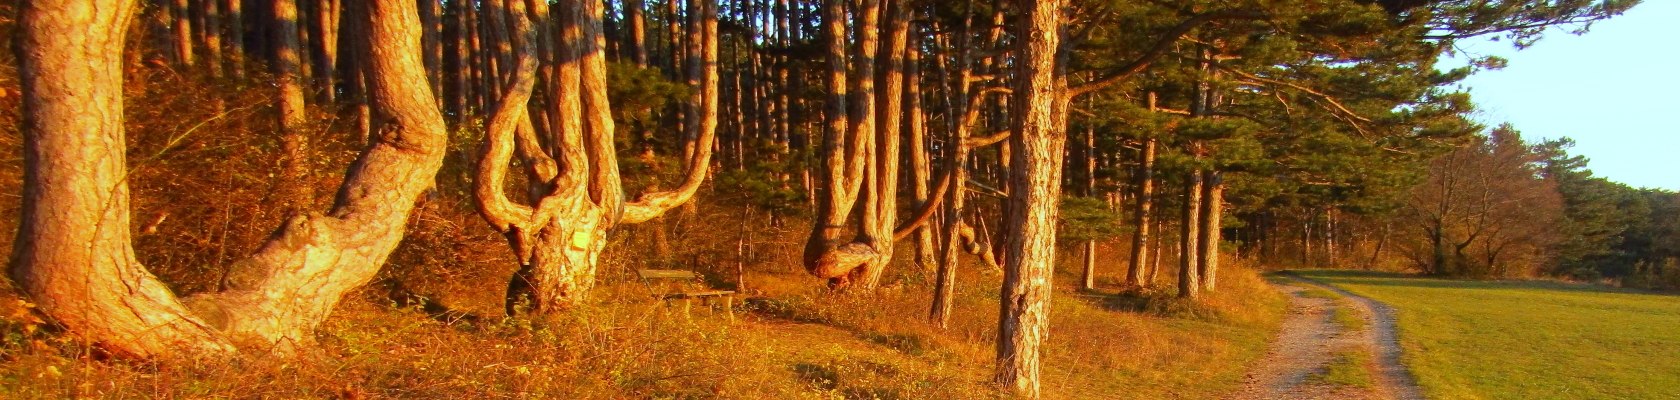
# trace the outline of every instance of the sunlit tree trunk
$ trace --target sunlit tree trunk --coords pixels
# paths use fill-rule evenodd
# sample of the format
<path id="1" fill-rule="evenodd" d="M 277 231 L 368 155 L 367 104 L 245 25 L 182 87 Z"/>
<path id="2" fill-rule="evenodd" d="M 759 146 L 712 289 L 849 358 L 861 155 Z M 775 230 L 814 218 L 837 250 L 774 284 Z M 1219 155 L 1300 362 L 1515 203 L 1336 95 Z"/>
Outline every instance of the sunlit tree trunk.
<path id="1" fill-rule="evenodd" d="M 1062 20 L 1060 0 L 1036 1 L 1020 0 L 1015 5 L 1022 13 L 1015 36 L 1019 42 L 1015 59 L 1014 110 L 1014 133 L 1010 138 L 1015 152 L 1010 170 L 1009 211 L 1004 245 L 1007 254 L 1001 293 L 995 381 L 1023 397 L 1036 399 L 1039 395 L 1042 346 L 1048 333 L 1052 272 L 1055 261 L 1055 243 L 1065 137 L 1059 126 L 1066 104 L 1063 82 L 1056 77 L 1056 57 Z"/>
<path id="2" fill-rule="evenodd" d="M 134 9 L 132 2 L 31 2 L 24 5 L 19 56 L 25 103 L 25 179 L 19 238 L 15 243 L 11 273 L 20 288 L 66 329 L 117 353 L 146 357 L 229 351 L 243 345 L 257 351 L 287 353 L 312 341 L 312 332 L 348 291 L 369 282 L 399 241 L 416 198 L 429 186 L 441 162 L 447 136 L 427 93 L 403 83 L 424 78 L 419 67 L 417 24 L 412 0 L 376 0 L 367 5 L 373 28 L 367 34 L 371 43 L 382 48 L 373 61 L 379 77 L 376 96 L 382 124 L 380 139 L 352 165 L 330 213 L 292 216 L 254 255 L 233 264 L 221 292 L 199 295 L 182 302 L 136 260 L 131 240 L 119 63 L 124 32 Z"/>
<path id="3" fill-rule="evenodd" d="M 1136 231 L 1132 241 L 1132 251 L 1127 278 L 1127 286 L 1134 287 L 1149 286 L 1153 281 L 1146 276 L 1147 264 L 1150 259 L 1150 247 L 1148 242 L 1152 234 L 1152 221 L 1153 215 L 1155 162 L 1157 141 L 1154 137 L 1145 137 L 1140 152 L 1140 164 L 1137 169 L 1135 205 L 1133 221 Z M 1149 93 L 1150 108 L 1154 109 L 1155 101 L 1154 93 Z"/>
<path id="4" fill-rule="evenodd" d="M 1080 150 L 1082 158 L 1083 176 L 1080 178 L 1084 179 L 1081 196 L 1094 197 L 1096 188 L 1096 143 L 1095 138 L 1096 132 L 1094 127 L 1087 126 L 1083 139 L 1085 144 Z M 1087 239 L 1083 244 L 1083 257 L 1081 278 L 1082 290 L 1093 290 L 1096 286 L 1096 261 L 1097 243 L 1095 239 Z"/>
<path id="5" fill-rule="evenodd" d="M 219 5 L 220 0 L 201 0 L 201 7 L 203 14 L 201 30 L 206 51 L 206 61 L 210 77 L 219 78 L 223 76 L 224 68 L 222 45 L 221 12 Z"/>
<path id="6" fill-rule="evenodd" d="M 308 166 L 309 142 L 305 127 L 306 121 L 303 79 L 301 72 L 300 49 L 298 38 L 298 11 L 295 0 L 273 0 L 269 11 L 272 55 L 271 66 L 279 93 L 278 104 L 280 117 L 281 165 L 281 178 L 278 184 L 278 197 L 284 213 L 291 213 L 311 207 L 315 196 Z"/>
<path id="7" fill-rule="evenodd" d="M 1219 244 L 1221 240 L 1220 224 L 1223 213 L 1223 173 L 1215 170 L 1203 171 L 1202 202 L 1199 218 L 1201 223 L 1200 233 L 1201 237 L 1198 241 L 1198 263 L 1200 283 L 1203 291 L 1213 291 L 1216 287 L 1216 279 L 1219 261 Z"/>
<path id="8" fill-rule="evenodd" d="M 191 6 L 190 0 L 175 0 L 172 2 L 171 13 L 173 15 L 174 53 L 177 62 L 185 66 L 191 66 L 195 64 L 193 41 Z"/>
<path id="9" fill-rule="evenodd" d="M 603 9 L 599 1 L 564 1 L 556 5 L 560 35 L 551 111 L 560 119 L 554 128 L 558 137 L 539 148 L 518 132 L 536 79 L 535 36 L 521 1 L 508 2 L 506 9 L 517 32 L 508 36 L 515 56 L 505 81 L 510 82 L 488 124 L 475 187 L 480 214 L 508 239 L 522 267 L 509 284 L 507 309 L 511 314 L 525 308 L 537 312 L 556 311 L 582 300 L 593 286 L 598 257 L 606 243 L 606 233 L 618 224 L 646 222 L 691 199 L 706 178 L 716 132 L 717 87 L 717 23 L 715 6 L 691 3 L 691 9 L 701 14 L 704 34 L 694 39 L 704 44 L 698 71 L 702 101 L 692 157 L 686 160 L 688 169 L 682 184 L 672 190 L 644 194 L 626 203 L 617 169 L 612 122 L 606 88 L 605 36 L 602 23 Z M 529 205 L 513 203 L 503 191 L 508 164 L 517 150 L 527 166 L 539 165 L 536 182 L 553 182 L 552 189 L 541 192 Z"/>
<path id="10" fill-rule="evenodd" d="M 1178 298 L 1196 298 L 1200 288 L 1199 279 L 1198 255 L 1201 224 L 1199 220 L 1202 196 L 1202 173 L 1197 170 L 1192 170 L 1185 175 L 1186 179 L 1184 191 L 1185 200 L 1181 216 L 1180 226 L 1179 261 Z"/>
<path id="11" fill-rule="evenodd" d="M 906 99 L 905 112 L 908 146 L 911 162 L 912 195 L 918 207 L 924 206 L 931 201 L 929 190 L 929 181 L 932 177 L 931 164 L 932 143 L 927 138 L 926 116 L 923 111 L 921 86 L 922 80 L 920 65 L 921 61 L 921 41 L 919 33 L 911 33 L 909 42 L 906 49 Z M 915 261 L 918 267 L 925 269 L 936 268 L 937 260 L 934 230 L 932 224 L 915 229 Z"/>

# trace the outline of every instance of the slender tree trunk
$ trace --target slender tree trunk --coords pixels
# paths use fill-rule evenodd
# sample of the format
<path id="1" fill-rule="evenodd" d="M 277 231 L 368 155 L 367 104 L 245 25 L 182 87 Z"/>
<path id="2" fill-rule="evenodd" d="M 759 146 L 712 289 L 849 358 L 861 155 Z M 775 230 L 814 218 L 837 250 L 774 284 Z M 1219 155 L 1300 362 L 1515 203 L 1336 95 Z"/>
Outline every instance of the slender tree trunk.
<path id="1" fill-rule="evenodd" d="M 270 11 L 271 23 L 272 72 L 276 78 L 279 95 L 281 154 L 281 178 L 278 183 L 279 199 L 283 213 L 292 214 L 311 207 L 315 199 L 314 188 L 307 162 L 310 151 L 308 135 L 305 131 L 306 115 L 298 36 L 298 12 L 295 0 L 273 0 Z"/>
<path id="2" fill-rule="evenodd" d="M 1096 155 L 1095 128 L 1087 125 L 1084 137 L 1084 146 L 1080 149 L 1082 157 L 1083 177 L 1084 182 L 1081 195 L 1087 197 L 1095 197 L 1096 173 Z M 1095 239 L 1087 239 L 1084 244 L 1084 256 L 1082 272 L 1082 290 L 1094 290 L 1096 286 L 1096 260 L 1097 244 Z"/>
<path id="3" fill-rule="evenodd" d="M 1200 269 L 1198 265 L 1199 233 L 1200 225 L 1199 220 L 1201 204 L 1202 186 L 1202 176 L 1200 171 L 1193 170 L 1186 174 L 1185 192 L 1185 198 L 1180 227 L 1181 235 L 1179 258 L 1180 263 L 1178 284 L 1179 298 L 1197 298 L 1200 286 L 1198 273 Z"/>
<path id="4" fill-rule="evenodd" d="M 1202 202 L 1199 218 L 1201 223 L 1200 236 L 1198 243 L 1198 263 L 1200 283 L 1203 290 L 1211 292 L 1216 289 L 1216 280 L 1219 264 L 1219 244 L 1221 240 L 1221 231 L 1220 227 L 1223 213 L 1223 173 L 1215 170 L 1203 171 Z"/>
<path id="5" fill-rule="evenodd" d="M 171 9 L 173 17 L 174 50 L 177 63 L 186 66 L 191 66 L 195 64 L 193 44 L 192 17 L 191 13 L 190 0 L 174 0 Z"/>
<path id="6" fill-rule="evenodd" d="M 469 62 L 466 58 L 467 51 L 465 21 L 465 2 L 453 1 L 448 4 L 449 9 L 444 16 L 445 24 L 443 34 L 445 56 L 442 67 L 442 79 L 445 116 L 452 128 L 458 128 L 465 115 L 470 81 Z"/>
<path id="7" fill-rule="evenodd" d="M 229 50 L 227 54 L 230 59 L 231 74 L 236 77 L 243 77 L 245 73 L 246 47 L 244 41 L 244 27 L 242 5 L 242 0 L 212 0 L 216 1 L 225 1 L 222 11 L 226 22 L 226 39 Z"/>
<path id="8" fill-rule="evenodd" d="M 950 136 L 947 142 L 949 151 L 946 161 L 952 185 L 947 194 L 943 225 L 944 239 L 936 276 L 936 285 L 930 311 L 930 321 L 939 328 L 947 328 L 952 311 L 956 270 L 959 262 L 959 252 L 963 243 L 964 219 L 969 212 L 965 203 L 967 191 L 969 147 L 964 145 L 969 132 L 964 123 L 948 117 L 947 128 Z M 941 68 L 942 86 L 948 90 L 947 95 L 954 99 L 946 107 L 948 115 L 957 116 L 959 104 L 966 108 L 969 104 L 968 81 L 970 76 L 971 55 L 973 51 L 968 45 L 973 18 L 971 14 L 965 14 L 964 23 L 957 37 L 956 76 L 953 80 L 951 68 Z M 969 230 L 969 236 L 978 241 L 978 235 Z"/>
<path id="9" fill-rule="evenodd" d="M 631 61 L 640 67 L 648 67 L 648 55 L 646 45 L 646 39 L 643 0 L 626 0 L 625 5 L 626 33 Z"/>
<path id="10" fill-rule="evenodd" d="M 1010 139 L 1017 153 L 1012 161 L 1009 200 L 1011 205 L 1005 243 L 1007 254 L 1000 300 L 1000 314 L 995 381 L 1024 398 L 1039 397 L 1041 347 L 1048 333 L 1052 271 L 1055 264 L 1055 241 L 1065 135 L 1058 127 L 1065 105 L 1063 81 L 1056 77 L 1056 62 L 1061 24 L 1061 4 L 1059 0 L 1038 1 L 1020 0 L 1015 5 L 1023 13 L 1015 36 L 1020 42 L 1016 59 L 1014 133 Z"/>
<path id="11" fill-rule="evenodd" d="M 438 94 L 443 94 L 441 73 L 442 73 L 443 54 L 442 31 L 443 12 L 440 0 L 419 0 L 418 4 L 422 26 L 422 36 L 423 62 L 425 67 L 428 85 L 432 92 Z"/>
<path id="12" fill-rule="evenodd" d="M 339 28 L 338 24 L 342 6 L 339 0 L 310 0 L 312 13 L 308 18 L 310 32 L 308 32 L 310 50 L 309 59 L 316 88 L 319 92 L 319 98 L 325 102 L 330 103 L 336 100 L 335 85 L 336 87 L 335 72 L 338 58 Z M 296 0 L 279 0 L 296 4 Z"/>
<path id="13" fill-rule="evenodd" d="M 918 208 L 924 206 L 933 199 L 929 197 L 929 181 L 932 177 L 931 168 L 931 152 L 932 146 L 927 137 L 926 117 L 923 111 L 922 103 L 920 63 L 921 63 L 920 34 L 911 34 L 907 48 L 906 67 L 906 109 L 908 145 L 911 161 L 911 174 L 913 197 Z M 915 263 L 923 269 L 937 268 L 935 238 L 932 223 L 916 229 L 915 234 Z"/>
<path id="14" fill-rule="evenodd" d="M 1151 136 L 1143 139 L 1139 165 L 1137 169 L 1135 207 L 1133 220 L 1136 231 L 1132 243 L 1132 255 L 1128 270 L 1127 285 L 1132 287 L 1147 286 L 1153 281 L 1145 276 L 1146 263 L 1149 259 L 1150 251 L 1148 244 L 1151 234 L 1153 210 L 1155 164 L 1157 140 Z M 1156 96 L 1151 91 L 1148 95 L 1149 108 L 1154 111 Z"/>
<path id="15" fill-rule="evenodd" d="M 222 31 L 220 27 L 222 18 L 219 4 L 220 0 L 201 0 L 201 7 L 203 11 L 203 23 L 200 30 L 202 34 L 206 53 L 207 70 L 212 78 L 222 78 L 223 71 Z"/>
<path id="16" fill-rule="evenodd" d="M 1150 257 L 1149 262 L 1148 272 L 1143 283 L 1143 287 L 1152 287 L 1159 276 L 1164 250 L 1162 249 L 1167 235 L 1163 234 L 1153 235 L 1149 253 Z M 1165 232 L 1167 218 L 1155 218 L 1154 229 L 1157 232 Z"/>

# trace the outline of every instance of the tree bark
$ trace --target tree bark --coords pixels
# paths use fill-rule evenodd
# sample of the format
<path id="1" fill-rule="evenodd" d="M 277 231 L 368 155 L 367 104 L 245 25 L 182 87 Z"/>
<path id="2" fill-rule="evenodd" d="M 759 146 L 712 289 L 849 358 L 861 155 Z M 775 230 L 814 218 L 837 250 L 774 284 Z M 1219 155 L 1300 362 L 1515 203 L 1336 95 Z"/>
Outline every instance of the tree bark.
<path id="1" fill-rule="evenodd" d="M 1083 172 L 1082 178 L 1083 182 L 1081 196 L 1095 198 L 1096 182 L 1096 132 L 1094 127 L 1087 126 L 1083 136 L 1084 144 L 1080 149 Z M 1083 243 L 1084 247 L 1081 280 L 1081 288 L 1088 291 L 1096 288 L 1096 260 L 1097 244 L 1095 239 L 1088 239 Z"/>
<path id="2" fill-rule="evenodd" d="M 648 55 L 645 43 L 646 39 L 643 0 L 626 0 L 625 4 L 626 33 L 631 61 L 636 65 L 644 68 L 648 66 Z"/>
<path id="3" fill-rule="evenodd" d="M 420 78 L 413 1 L 379 0 L 368 6 L 374 27 L 368 35 L 377 47 L 374 67 L 380 72 L 377 97 L 383 124 L 379 142 L 368 148 L 352 166 L 331 212 L 293 217 L 252 256 L 233 264 L 222 292 L 196 296 L 183 304 L 136 260 L 129 235 L 129 207 L 122 112 L 120 59 L 124 32 L 134 9 L 132 1 L 110 4 L 30 2 L 24 6 L 19 59 L 25 100 L 25 187 L 19 236 L 14 249 L 11 274 L 22 290 L 41 305 L 41 310 L 76 334 L 121 354 L 147 357 L 233 351 L 239 345 L 266 352 L 286 353 L 311 342 L 311 333 L 348 291 L 370 281 L 400 238 L 414 201 L 430 184 L 441 162 L 446 136 L 440 119 L 424 92 L 402 84 Z"/>
<path id="4" fill-rule="evenodd" d="M 1000 318 L 997 345 L 997 366 L 994 378 L 997 383 L 1026 398 L 1037 398 L 1039 394 L 1041 347 L 1048 333 L 1052 273 L 1055 260 L 1055 243 L 1065 137 L 1058 125 L 1062 119 L 1056 115 L 1065 111 L 1062 82 L 1056 75 L 1056 57 L 1061 26 L 1061 2 L 1057 0 L 1040 1 L 1020 0 L 1015 5 L 1023 13 L 1015 36 L 1020 42 L 1017 54 L 1014 93 L 1014 134 L 1011 139 L 1015 152 L 1011 166 L 1009 202 L 1011 206 L 1005 237 L 1006 262 L 1000 300 Z"/>
<path id="5" fill-rule="evenodd" d="M 220 28 L 222 16 L 219 7 L 220 0 L 201 0 L 201 7 L 203 11 L 203 23 L 200 30 L 202 34 L 206 53 L 208 71 L 211 77 L 220 79 L 223 75 L 222 31 Z"/>
<path id="6" fill-rule="evenodd" d="M 1219 244 L 1221 240 L 1221 223 L 1223 212 L 1223 195 L 1224 185 L 1222 172 L 1211 169 L 1203 172 L 1202 201 L 1199 218 L 1201 223 L 1200 236 L 1198 243 L 1198 263 L 1200 283 L 1203 290 L 1211 292 L 1216 288 L 1216 280 L 1219 263 Z"/>
<path id="7" fill-rule="evenodd" d="M 190 0 L 173 0 L 171 9 L 173 17 L 174 49 L 176 60 L 180 65 L 187 66 L 195 65 L 191 16 Z"/>
<path id="8" fill-rule="evenodd" d="M 968 211 L 965 203 L 967 191 L 969 147 L 962 145 L 968 138 L 967 121 L 958 121 L 954 118 L 947 118 L 947 129 L 950 135 L 947 144 L 956 144 L 950 148 L 946 161 L 952 186 L 946 193 L 946 210 L 943 223 L 944 239 L 936 276 L 936 285 L 930 311 L 930 321 L 937 327 L 946 329 L 953 309 L 955 276 L 965 229 L 971 238 L 979 238 L 963 222 Z M 966 106 L 970 104 L 968 90 L 972 50 L 969 45 L 969 33 L 972 28 L 972 14 L 965 14 L 964 24 L 957 36 L 957 50 L 955 80 L 950 68 L 941 68 L 942 85 L 949 90 L 948 95 L 955 100 L 947 103 L 947 114 L 953 116 L 958 115 L 959 105 Z"/>
<path id="9" fill-rule="evenodd" d="M 418 6 L 422 23 L 422 58 L 426 72 L 428 85 L 432 92 L 439 95 L 443 93 L 441 73 L 442 73 L 443 53 L 442 32 L 443 10 L 440 0 L 420 0 Z M 441 106 L 441 97 L 438 102 Z"/>
<path id="10" fill-rule="evenodd" d="M 1153 212 L 1156 150 L 1157 140 L 1153 137 L 1148 137 L 1143 140 L 1136 182 L 1137 186 L 1133 221 L 1137 231 L 1132 240 L 1132 253 L 1127 278 L 1127 285 L 1131 287 L 1147 286 L 1152 283 L 1145 273 L 1148 268 L 1145 264 L 1149 261 L 1150 246 L 1148 244 L 1151 234 Z M 1150 107 L 1154 108 L 1154 93 L 1149 93 Z"/>
<path id="11" fill-rule="evenodd" d="M 1200 285 L 1199 280 L 1198 254 L 1200 237 L 1199 230 L 1201 226 L 1199 221 L 1202 191 L 1202 173 L 1198 170 L 1193 170 L 1186 174 L 1185 192 L 1185 201 L 1181 221 L 1181 236 L 1179 258 L 1180 263 L 1178 285 L 1178 298 L 1196 298 L 1199 294 Z"/>
<path id="12" fill-rule="evenodd" d="M 225 37 L 229 51 L 227 52 L 232 76 L 243 77 L 245 73 L 246 47 L 244 41 L 244 18 L 242 0 L 218 0 L 226 2 L 222 8 L 222 13 L 226 21 L 225 29 L 226 29 Z"/>
<path id="13" fill-rule="evenodd" d="M 339 26 L 342 5 L 341 0 L 310 0 L 309 31 L 310 58 L 315 87 L 319 92 L 319 99 L 327 103 L 336 102 L 336 73 L 338 56 Z M 280 0 L 275 2 L 292 2 L 295 14 L 295 0 Z M 293 22 L 295 30 L 296 19 L 294 17 Z"/>
<path id="14" fill-rule="evenodd" d="M 932 143 L 927 138 L 926 116 L 923 111 L 921 85 L 921 37 L 919 33 L 912 33 L 907 48 L 906 61 L 906 125 L 911 166 L 912 193 L 917 207 L 924 206 L 933 199 L 929 197 L 929 181 L 932 177 L 931 164 Z M 915 230 L 915 261 L 918 267 L 925 269 L 936 268 L 937 263 L 936 256 L 935 235 L 933 227 L 930 223 Z"/>
<path id="15" fill-rule="evenodd" d="M 278 197 L 282 212 L 289 215 L 311 207 L 314 202 L 315 192 L 308 165 L 309 141 L 305 129 L 306 115 L 298 36 L 298 11 L 295 0 L 273 0 L 270 11 L 271 25 L 272 70 L 279 93 L 281 156 L 281 178 L 277 185 Z"/>
<path id="16" fill-rule="evenodd" d="M 693 39 L 703 44 L 699 66 L 700 122 L 684 182 L 674 190 L 641 195 L 636 201 L 626 203 L 616 163 L 612 122 L 606 90 L 605 36 L 602 27 L 603 9 L 599 2 L 584 0 L 558 3 L 559 45 L 551 110 L 560 119 L 554 126 L 559 137 L 541 149 L 515 134 L 535 82 L 534 35 L 521 1 L 507 3 L 518 33 L 508 37 L 516 51 L 507 89 L 489 123 L 475 187 L 480 214 L 508 239 L 522 267 L 509 284 L 507 309 L 511 314 L 525 308 L 537 313 L 562 309 L 580 301 L 593 286 L 598 257 L 606 242 L 606 233 L 617 224 L 644 222 L 690 200 L 707 175 L 716 129 L 718 97 L 716 7 L 691 2 L 691 9 L 699 13 L 704 34 Z M 552 153 L 559 168 L 547 169 L 537 181 L 554 183 L 529 205 L 511 202 L 502 190 L 507 167 L 515 150 L 528 159 L 540 159 Z"/>

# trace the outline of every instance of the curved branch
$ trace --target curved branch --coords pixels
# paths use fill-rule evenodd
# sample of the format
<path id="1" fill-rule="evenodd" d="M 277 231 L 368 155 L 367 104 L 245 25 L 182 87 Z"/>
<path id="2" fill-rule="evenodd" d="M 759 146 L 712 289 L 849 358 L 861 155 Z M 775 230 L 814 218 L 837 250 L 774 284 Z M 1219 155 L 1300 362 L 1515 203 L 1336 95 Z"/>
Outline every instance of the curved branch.
<path id="1" fill-rule="evenodd" d="M 533 33 L 529 19 L 522 15 L 517 15 L 512 19 L 519 34 L 514 37 L 514 46 L 518 54 L 512 83 L 505 93 L 487 125 L 484 145 L 481 153 L 474 189 L 478 211 L 492 227 L 506 234 L 527 222 L 533 211 L 531 207 L 511 202 L 503 191 L 506 174 L 515 146 L 515 135 L 522 120 L 529 117 L 525 107 L 531 96 L 535 81 L 536 58 Z M 535 143 L 518 143 L 524 147 Z M 532 153 L 528 150 L 521 153 Z"/>
<path id="2" fill-rule="evenodd" d="M 918 228 L 929 222 L 932 216 L 942 203 L 946 192 L 951 185 L 953 175 L 952 171 L 946 170 L 934 191 L 928 196 L 929 200 L 922 205 L 911 220 L 905 222 L 894 229 L 893 240 L 902 240 L 910 235 Z"/>
<path id="3" fill-rule="evenodd" d="M 1008 138 L 1013 131 L 1010 129 L 1004 129 L 994 133 L 984 136 L 965 138 L 962 143 L 963 147 L 976 148 L 983 147 L 998 143 Z"/>
<path id="4" fill-rule="evenodd" d="M 717 115 L 719 100 L 719 84 L 717 54 L 718 29 L 716 15 L 716 6 L 704 6 L 705 19 L 702 36 L 703 46 L 700 95 L 699 113 L 700 125 L 695 138 L 694 153 L 688 161 L 687 173 L 682 184 L 673 190 L 645 193 L 637 197 L 635 201 L 625 204 L 621 223 L 638 223 L 648 221 L 690 200 L 708 176 L 718 122 Z"/>

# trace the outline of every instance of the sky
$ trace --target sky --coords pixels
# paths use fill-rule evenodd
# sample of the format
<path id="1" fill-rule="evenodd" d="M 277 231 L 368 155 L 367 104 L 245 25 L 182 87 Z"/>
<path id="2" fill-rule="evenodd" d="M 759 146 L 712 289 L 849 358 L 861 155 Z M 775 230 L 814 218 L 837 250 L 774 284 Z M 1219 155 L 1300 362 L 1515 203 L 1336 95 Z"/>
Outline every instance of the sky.
<path id="1" fill-rule="evenodd" d="M 1505 69 L 1479 72 L 1462 82 L 1481 111 L 1474 118 L 1491 127 L 1508 121 L 1530 141 L 1568 136 L 1577 142 L 1569 152 L 1590 158 L 1588 166 L 1595 175 L 1632 186 L 1680 190 L 1680 117 L 1680 53 L 1680 0 L 1647 0 L 1622 15 L 1593 24 L 1589 32 L 1578 37 L 1565 30 L 1551 30 L 1535 45 L 1518 52 L 1508 42 L 1464 41 L 1460 46 L 1471 53 L 1502 56 L 1510 61 Z M 1442 65 L 1463 65 L 1449 60 Z"/>

